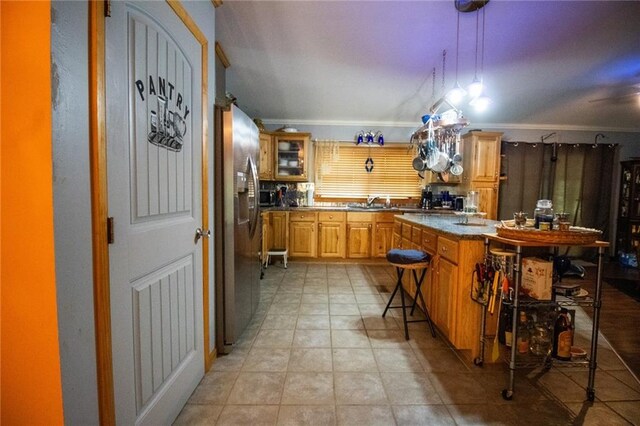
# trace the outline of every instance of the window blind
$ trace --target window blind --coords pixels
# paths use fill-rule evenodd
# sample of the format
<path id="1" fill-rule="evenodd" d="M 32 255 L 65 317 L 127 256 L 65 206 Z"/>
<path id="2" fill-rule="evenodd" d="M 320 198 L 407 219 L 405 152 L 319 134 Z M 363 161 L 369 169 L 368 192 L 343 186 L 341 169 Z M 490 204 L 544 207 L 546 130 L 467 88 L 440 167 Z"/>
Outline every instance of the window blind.
<path id="1" fill-rule="evenodd" d="M 397 144 L 381 146 L 361 146 L 333 143 L 325 143 L 317 142 L 315 149 L 315 168 L 316 184 L 315 188 L 316 196 L 331 198 L 360 198 L 372 195 L 390 196 L 394 198 L 419 197 L 423 183 L 412 166 L 412 159 L 416 156 L 415 149 L 410 149 L 408 144 Z M 369 156 L 373 159 L 373 169 L 369 174 L 365 169 L 365 162 Z"/>

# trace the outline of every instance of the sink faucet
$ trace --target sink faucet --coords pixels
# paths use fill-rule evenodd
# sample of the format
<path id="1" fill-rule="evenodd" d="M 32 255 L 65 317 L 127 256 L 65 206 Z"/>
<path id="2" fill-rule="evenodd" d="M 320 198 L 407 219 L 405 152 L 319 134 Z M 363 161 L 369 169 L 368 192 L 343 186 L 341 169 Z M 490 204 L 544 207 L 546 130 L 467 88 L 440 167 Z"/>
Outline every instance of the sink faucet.
<path id="1" fill-rule="evenodd" d="M 367 207 L 371 207 L 371 205 L 380 197 L 378 196 L 369 196 L 367 199 L 367 204 L 366 202 Z"/>

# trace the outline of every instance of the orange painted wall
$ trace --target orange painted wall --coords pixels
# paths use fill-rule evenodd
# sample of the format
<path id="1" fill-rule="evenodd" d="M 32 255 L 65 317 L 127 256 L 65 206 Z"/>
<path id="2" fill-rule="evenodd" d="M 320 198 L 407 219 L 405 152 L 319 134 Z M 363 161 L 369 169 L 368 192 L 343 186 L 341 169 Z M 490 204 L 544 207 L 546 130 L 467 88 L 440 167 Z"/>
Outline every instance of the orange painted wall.
<path id="1" fill-rule="evenodd" d="M 53 226 L 50 60 L 50 1 L 1 1 L 0 5 L 1 27 L 1 84 L 0 88 L 1 112 L 0 194 L 2 203 L 0 212 L 1 288 L 1 416 L 0 421 L 3 425 L 22 424 L 42 424 L 55 425 L 63 423 L 63 413 L 57 320 Z"/>

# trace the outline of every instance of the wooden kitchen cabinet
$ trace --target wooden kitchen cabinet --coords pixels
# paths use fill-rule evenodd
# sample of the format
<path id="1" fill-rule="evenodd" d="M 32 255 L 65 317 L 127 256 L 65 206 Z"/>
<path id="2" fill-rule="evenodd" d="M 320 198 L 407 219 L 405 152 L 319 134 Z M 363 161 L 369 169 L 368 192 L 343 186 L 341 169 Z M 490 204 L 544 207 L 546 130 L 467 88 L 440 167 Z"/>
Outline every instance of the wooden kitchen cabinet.
<path id="1" fill-rule="evenodd" d="M 347 258 L 369 258 L 371 254 L 372 213 L 348 212 L 347 215 Z"/>
<path id="2" fill-rule="evenodd" d="M 387 253 L 393 246 L 394 224 L 394 218 L 397 213 L 390 213 L 385 212 L 381 213 L 375 213 L 374 216 L 371 256 L 375 258 L 385 258 Z"/>
<path id="3" fill-rule="evenodd" d="M 487 213 L 487 219 L 497 220 L 500 162 L 500 156 L 502 132 L 491 132 L 471 131 L 463 136 L 464 150 L 465 154 L 463 160 L 464 171 L 462 180 L 464 187 L 467 191 L 478 191 L 479 211 Z"/>
<path id="4" fill-rule="evenodd" d="M 430 313 L 433 321 L 440 330 L 448 339 L 453 340 L 452 334 L 454 317 L 452 312 L 453 304 L 457 290 L 458 266 L 444 258 L 440 256 L 437 265 L 433 282 L 432 309 Z"/>
<path id="5" fill-rule="evenodd" d="M 259 137 L 260 156 L 259 159 L 259 180 L 274 180 L 274 164 L 273 151 L 274 153 L 272 136 L 270 133 L 260 132 Z"/>
<path id="6" fill-rule="evenodd" d="M 343 212 L 318 212 L 318 257 L 325 258 L 344 258 L 346 253 L 346 214 Z"/>
<path id="7" fill-rule="evenodd" d="M 294 257 L 317 257 L 317 221 L 315 212 L 292 212 L 289 217 L 289 256 Z"/>
<path id="8" fill-rule="evenodd" d="M 279 211 L 270 212 L 270 249 L 288 249 L 288 218 L 289 212 Z"/>
<path id="9" fill-rule="evenodd" d="M 310 133 L 286 133 L 273 133 L 273 154 L 274 180 L 281 181 L 303 182 L 308 180 L 308 152 L 310 148 Z"/>

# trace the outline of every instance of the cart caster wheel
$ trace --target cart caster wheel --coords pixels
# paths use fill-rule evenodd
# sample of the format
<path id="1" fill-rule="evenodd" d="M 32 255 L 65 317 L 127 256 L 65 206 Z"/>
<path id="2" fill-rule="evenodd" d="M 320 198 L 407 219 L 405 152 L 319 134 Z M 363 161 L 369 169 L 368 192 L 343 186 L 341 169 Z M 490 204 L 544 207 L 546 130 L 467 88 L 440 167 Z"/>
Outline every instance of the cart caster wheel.
<path id="1" fill-rule="evenodd" d="M 587 392 L 587 399 L 591 402 L 593 402 L 595 398 L 595 391 L 591 389 L 588 389 Z"/>
<path id="2" fill-rule="evenodd" d="M 264 277 L 264 272 L 261 272 L 260 277 L 261 281 Z"/>
<path id="3" fill-rule="evenodd" d="M 513 396 L 513 391 L 510 391 L 506 389 L 503 389 L 502 394 L 503 399 L 507 400 L 508 401 L 512 400 Z"/>
<path id="4" fill-rule="evenodd" d="M 483 360 L 479 358 L 475 358 L 473 361 L 474 365 L 479 366 L 479 367 L 483 366 Z"/>

